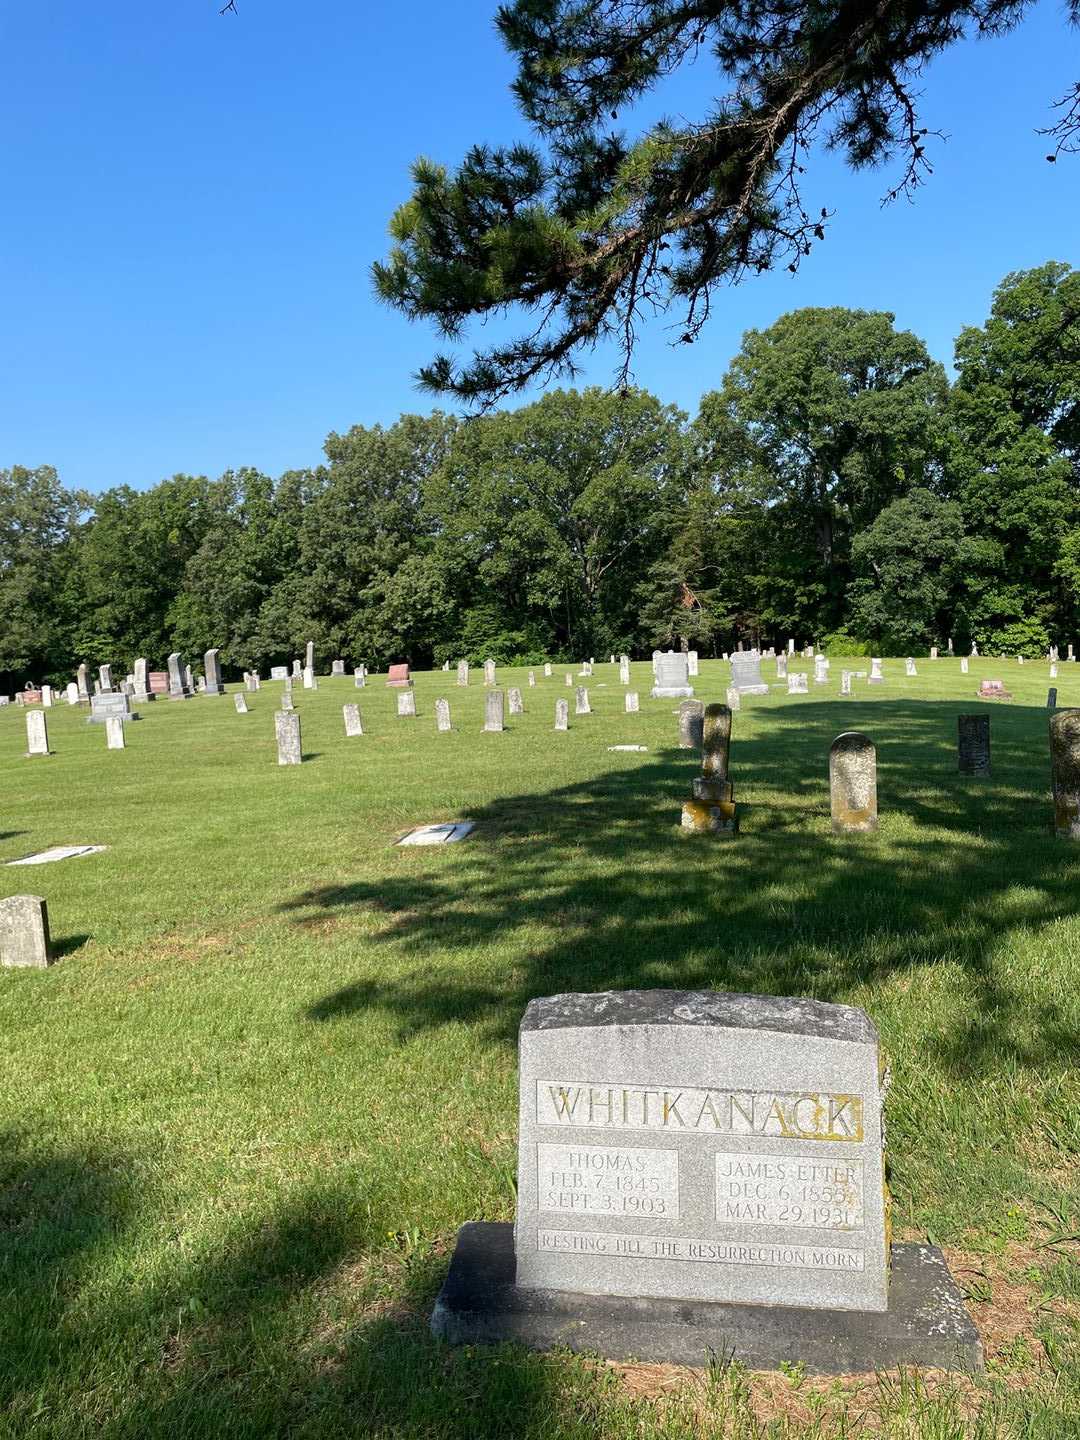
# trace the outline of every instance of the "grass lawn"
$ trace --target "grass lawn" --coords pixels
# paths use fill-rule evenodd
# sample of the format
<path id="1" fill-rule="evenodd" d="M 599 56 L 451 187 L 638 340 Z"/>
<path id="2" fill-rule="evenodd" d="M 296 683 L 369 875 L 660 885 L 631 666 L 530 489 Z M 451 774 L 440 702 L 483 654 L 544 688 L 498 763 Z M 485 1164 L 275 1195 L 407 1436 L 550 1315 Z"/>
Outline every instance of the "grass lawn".
<path id="1" fill-rule="evenodd" d="M 1045 697 L 1054 682 L 1062 705 L 1080 705 L 1080 664 L 1050 683 L 1046 664 L 940 659 L 907 680 L 902 661 L 886 662 L 887 683 L 839 700 L 839 661 L 827 687 L 746 699 L 733 727 L 732 768 L 742 833 L 733 842 L 681 836 L 677 821 L 697 760 L 676 746 L 675 702 L 649 699 L 650 665 L 632 667 L 642 713 L 625 715 L 617 666 L 598 664 L 589 686 L 594 713 L 552 732 L 566 667 L 524 692 L 526 711 L 502 734 L 483 734 L 483 687 L 439 672 L 416 677 L 418 719 L 400 719 L 380 676 L 357 692 L 350 676 L 296 692 L 306 763 L 278 768 L 272 723 L 281 685 L 267 683 L 239 716 L 230 697 L 144 705 L 123 752 L 106 751 L 104 730 L 64 704 L 48 712 L 52 757 L 25 759 L 24 713 L 0 710 L 0 861 L 58 844 L 107 844 L 103 854 L 4 873 L 5 892 L 45 895 L 60 962 L 48 971 L 0 971 L 0 1437 L 563 1437 L 975 1436 L 1054 1440 L 1080 1436 L 1080 849 L 1052 837 Z M 944 1245 L 986 1339 L 990 1362 L 985 1381 L 913 1374 L 831 1380 L 750 1374 L 718 1362 L 698 1373 L 504 1349 L 451 1351 L 430 1340 L 426 1321 L 461 1222 L 514 1216 L 517 1024 L 530 996 L 616 987 L 713 988 L 811 996 L 865 1007 L 878 1027 L 893 1071 L 887 1111 L 895 1233 Z M 842 729 L 863 729 L 878 745 L 878 835 L 833 837 L 828 814 L 827 748 Z M 992 713 L 993 777 L 957 776 L 956 715 L 984 708 Z M 473 818 L 476 835 L 449 847 L 394 849 L 391 842 L 412 823 Z M 704 660 L 696 694 L 723 700 L 730 667 Z M 1014 702 L 980 706 L 978 680 L 1004 677 Z M 340 707 L 356 700 L 367 734 L 346 740 Z M 450 698 L 455 731 L 435 734 L 437 696 Z M 648 753 L 609 753 L 606 746 L 637 741 Z M 500 684 L 525 684 L 525 671 L 500 670 Z"/>

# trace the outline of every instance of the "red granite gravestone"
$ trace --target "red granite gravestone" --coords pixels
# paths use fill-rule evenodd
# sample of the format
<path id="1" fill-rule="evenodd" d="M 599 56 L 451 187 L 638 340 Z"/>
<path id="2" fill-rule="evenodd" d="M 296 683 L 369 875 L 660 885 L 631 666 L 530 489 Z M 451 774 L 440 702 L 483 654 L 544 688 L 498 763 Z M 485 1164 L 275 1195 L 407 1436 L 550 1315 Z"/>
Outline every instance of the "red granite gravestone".
<path id="1" fill-rule="evenodd" d="M 407 687 L 413 684 L 407 663 L 390 665 L 388 675 L 387 685 L 395 687 Z"/>
<path id="2" fill-rule="evenodd" d="M 1003 681 L 991 679 L 980 681 L 979 699 L 1002 700 L 1012 700 L 1011 692 L 1006 691 Z"/>
<path id="3" fill-rule="evenodd" d="M 42 700 L 42 690 L 28 687 L 21 693 L 23 704 L 40 704 Z"/>
<path id="4" fill-rule="evenodd" d="M 148 673 L 148 680 L 149 690 L 151 694 L 167 694 L 169 686 L 169 677 L 167 671 L 152 671 Z"/>

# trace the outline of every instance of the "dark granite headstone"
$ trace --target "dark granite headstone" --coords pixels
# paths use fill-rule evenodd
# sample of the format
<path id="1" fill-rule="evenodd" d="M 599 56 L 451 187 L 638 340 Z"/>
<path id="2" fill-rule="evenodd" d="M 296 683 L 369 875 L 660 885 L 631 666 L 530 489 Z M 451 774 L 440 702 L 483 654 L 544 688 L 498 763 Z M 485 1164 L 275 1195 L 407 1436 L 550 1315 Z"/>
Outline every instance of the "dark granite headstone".
<path id="1" fill-rule="evenodd" d="M 990 727 L 990 716 L 986 714 L 958 715 L 958 769 L 961 774 L 984 776 L 991 774 Z"/>

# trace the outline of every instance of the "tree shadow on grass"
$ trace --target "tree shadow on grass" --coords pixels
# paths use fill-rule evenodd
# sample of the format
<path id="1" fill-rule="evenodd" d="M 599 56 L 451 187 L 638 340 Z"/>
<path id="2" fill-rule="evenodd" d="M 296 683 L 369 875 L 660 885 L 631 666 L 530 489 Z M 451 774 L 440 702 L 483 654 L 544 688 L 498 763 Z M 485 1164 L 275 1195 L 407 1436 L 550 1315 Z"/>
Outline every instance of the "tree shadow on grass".
<path id="1" fill-rule="evenodd" d="M 446 853 L 412 851 L 399 878 L 308 889 L 281 907 L 301 924 L 320 914 L 361 910 L 382 918 L 373 943 L 394 947 L 397 964 L 321 998 L 308 1013 L 321 1022 L 376 1007 L 395 1013 L 405 1033 L 465 1020 L 495 1043 L 513 1044 L 523 1007 L 533 996 L 567 990 L 662 986 L 805 994 L 843 1002 L 858 987 L 943 962 L 961 965 L 972 996 L 967 1019 L 939 1044 L 941 1061 L 968 1072 L 1004 1061 L 1051 1066 L 1076 1057 L 1073 1024 L 1052 995 L 1019 995 L 1003 986 L 989 957 L 1005 931 L 1039 931 L 1080 913 L 1080 852 L 1051 835 L 1045 710 L 993 709 L 994 774 L 982 779 L 956 773 L 956 715 L 980 709 L 971 704 L 901 700 L 889 703 L 822 702 L 762 712 L 767 733 L 742 740 L 736 715 L 730 765 L 741 810 L 741 835 L 725 842 L 679 834 L 679 808 L 698 764 L 694 753 L 674 749 L 568 786 L 505 797 L 465 813 L 478 827 L 476 836 Z M 833 836 L 829 827 L 828 747 L 844 729 L 863 729 L 878 745 L 879 836 Z M 505 938 L 511 958 L 500 973 L 488 965 L 453 966 Z M 1019 1031 L 1012 1023 L 1021 1005 L 1027 1022 Z"/>

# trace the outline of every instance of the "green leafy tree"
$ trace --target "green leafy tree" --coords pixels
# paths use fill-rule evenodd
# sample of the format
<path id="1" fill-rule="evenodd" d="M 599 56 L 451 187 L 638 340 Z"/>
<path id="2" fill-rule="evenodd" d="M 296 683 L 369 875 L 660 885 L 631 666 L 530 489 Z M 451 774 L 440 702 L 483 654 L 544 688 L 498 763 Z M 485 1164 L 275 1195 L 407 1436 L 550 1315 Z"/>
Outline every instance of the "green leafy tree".
<path id="1" fill-rule="evenodd" d="M 526 332 L 459 363 L 443 353 L 420 372 L 421 382 L 434 391 L 488 404 L 538 380 L 572 375 L 577 352 L 603 338 L 621 346 L 625 381 L 637 328 L 646 314 L 675 305 L 681 315 L 681 341 L 692 342 L 706 322 L 719 287 L 783 263 L 794 271 L 825 236 L 829 212 L 804 204 L 798 187 L 807 154 L 817 141 L 839 150 L 856 169 L 892 159 L 898 170 L 889 197 L 914 191 L 931 169 L 912 81 L 933 57 L 968 34 L 1000 34 L 1016 25 L 1029 7 L 1021 0 L 939 0 L 869 7 L 842 0 L 714 0 L 514 0 L 498 9 L 497 25 L 518 66 L 513 92 L 539 143 L 473 148 L 455 173 L 426 158 L 413 165 L 413 194 L 391 219 L 393 248 L 372 271 L 378 294 L 409 317 L 433 320 L 445 338 L 458 341 L 470 319 L 495 315 L 526 316 Z M 707 54 L 716 61 L 723 91 L 709 114 L 681 123 L 663 120 L 635 139 L 618 132 L 611 122 L 679 67 Z M 1054 155 L 1074 147 L 1080 128 L 1080 88 L 1063 102 Z M 1069 0 L 1073 18 L 1080 18 L 1080 0 Z"/>
<path id="2" fill-rule="evenodd" d="M 53 467 L 42 466 L 32 469 L 18 465 L 0 472 L 0 669 L 20 685 L 27 680 L 59 679 L 65 668 L 66 637 L 62 604 L 64 563 L 74 542 L 81 511 L 89 501 L 86 495 L 63 488 Z"/>

